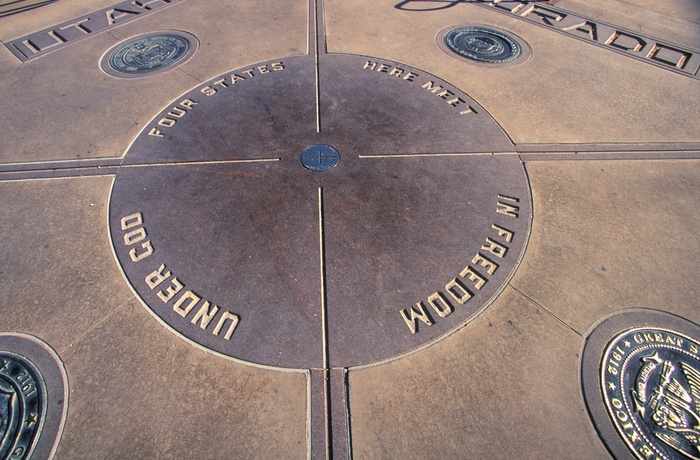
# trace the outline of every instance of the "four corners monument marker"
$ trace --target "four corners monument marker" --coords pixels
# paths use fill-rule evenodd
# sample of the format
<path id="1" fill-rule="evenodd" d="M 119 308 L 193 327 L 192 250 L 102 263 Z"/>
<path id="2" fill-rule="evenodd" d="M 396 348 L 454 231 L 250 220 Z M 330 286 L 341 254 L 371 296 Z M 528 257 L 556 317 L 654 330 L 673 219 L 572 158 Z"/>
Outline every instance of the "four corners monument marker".
<path id="1" fill-rule="evenodd" d="M 305 56 L 264 63 L 220 75 L 183 95 L 146 125 L 127 153 L 114 185 L 111 198 L 111 231 L 116 253 L 133 288 L 156 315 L 184 335 L 206 347 L 243 360 L 273 366 L 307 369 L 322 368 L 325 348 L 332 367 L 345 368 L 384 360 L 414 349 L 464 323 L 498 293 L 512 273 L 527 239 L 530 216 L 530 197 L 524 170 L 505 134 L 482 107 L 466 95 L 436 77 L 403 65 L 356 56 L 325 55 L 320 61 L 319 83 L 328 99 L 349 101 L 336 107 L 320 104 L 321 131 L 316 130 L 313 61 Z M 358 131 L 348 128 L 347 120 L 382 94 L 413 101 L 416 110 L 399 114 L 394 106 Z M 376 280 L 401 267 L 411 267 L 397 274 L 393 290 L 376 284 Z M 182 227 L 182 215 L 173 209 L 197 210 L 198 218 Z M 270 112 L 289 115 L 264 134 Z M 430 138 L 421 140 L 422 118 L 431 119 Z M 272 257 L 264 248 L 274 244 L 280 251 Z M 376 260 L 375 254 L 384 254 L 386 265 Z M 200 132 L 228 134 L 202 136 Z"/>
<path id="2" fill-rule="evenodd" d="M 593 449 L 620 458 L 694 458 L 699 450 L 700 378 L 698 331 L 694 323 L 656 308 L 597 315 L 588 324 L 548 309 L 512 279 L 526 257 L 539 211 L 547 218 L 548 203 L 532 201 L 540 191 L 526 164 L 551 151 L 565 159 L 600 150 L 594 145 L 539 147 L 518 142 L 487 110 L 489 99 L 476 100 L 457 86 L 422 68 L 369 54 L 330 51 L 326 41 L 335 30 L 327 25 L 334 2 L 309 2 L 308 53 L 286 54 L 209 75 L 165 97 L 161 112 L 139 121 L 140 134 L 124 140 L 124 156 L 3 162 L 0 179 L 8 185 L 36 184 L 35 179 L 56 179 L 58 183 L 107 174 L 111 182 L 104 196 L 111 248 L 131 290 L 155 318 L 185 341 L 172 346 L 193 347 L 213 364 L 232 357 L 229 367 L 253 364 L 283 380 L 288 375 L 305 375 L 305 439 L 296 441 L 311 458 L 338 458 L 379 454 L 368 424 L 365 384 L 383 384 L 365 376 L 416 361 L 461 340 L 499 340 L 492 323 L 509 302 L 529 305 L 520 314 L 536 310 L 584 346 L 580 362 L 582 393 L 568 394 L 570 405 L 583 408 L 574 419 L 601 440 Z M 75 367 L 76 382 L 71 380 L 71 348 L 87 336 L 54 346 L 30 325 L 10 327 L 0 344 L 1 458 L 25 458 L 81 451 L 83 441 L 71 435 L 71 421 L 84 417 L 80 392 L 72 416 L 68 387 L 78 388 L 84 374 Z M 195 30 L 157 29 L 134 20 L 187 7 L 187 2 L 161 0 L 121 4 L 33 32 L 5 43 L 21 66 L 40 66 L 76 46 L 88 47 L 99 32 L 119 34 L 116 44 L 102 47 L 95 65 L 115 86 L 173 75 L 193 79 L 189 65 L 209 46 Z M 690 80 L 696 79 L 697 51 L 537 2 L 462 5 L 458 2 L 421 2 L 426 12 L 462 6 L 478 11 L 484 7 L 563 34 Z M 455 66 L 507 71 L 526 67 L 539 50 L 525 39 L 527 27 L 492 25 L 487 21 L 454 23 L 442 20 L 433 31 L 432 51 Z M 600 163 L 648 150 L 645 158 L 696 158 L 697 146 L 668 143 L 646 148 L 640 143 L 619 146 Z M 392 13 L 405 15 L 411 2 L 400 2 Z M 479 353 L 450 350 L 468 360 Z M 419 378 L 430 369 L 418 366 L 411 373 Z M 424 440 L 414 453 L 419 455 L 431 443 Z M 460 405 L 451 398 L 442 411 Z M 133 33 L 117 33 L 127 22 Z M 506 327 L 514 327 L 514 319 L 499 320 Z M 601 33 L 612 33 L 607 41 L 598 40 Z"/>

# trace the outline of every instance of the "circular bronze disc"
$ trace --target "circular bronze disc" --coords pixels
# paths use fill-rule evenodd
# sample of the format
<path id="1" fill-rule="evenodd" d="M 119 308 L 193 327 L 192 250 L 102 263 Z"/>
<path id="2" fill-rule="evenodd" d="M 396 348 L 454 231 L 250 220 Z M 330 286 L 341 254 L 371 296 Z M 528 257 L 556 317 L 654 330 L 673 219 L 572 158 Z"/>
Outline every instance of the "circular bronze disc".
<path id="1" fill-rule="evenodd" d="M 112 241 L 118 258 L 134 290 L 154 314 L 184 336 L 212 350 L 250 362 L 292 368 L 346 367 L 380 361 L 414 350 L 461 326 L 498 294 L 515 269 L 527 239 L 531 214 L 529 187 L 524 168 L 505 133 L 479 104 L 447 83 L 419 69 L 363 56 L 326 55 L 319 75 L 320 99 L 317 113 L 314 61 L 306 57 L 286 58 L 232 71 L 206 82 L 174 101 L 149 123 L 130 148 L 115 181 L 110 204 Z M 314 145 L 333 146 L 343 161 L 321 173 L 304 168 L 299 153 Z"/>
<path id="2" fill-rule="evenodd" d="M 0 333 L 0 458 L 7 459 L 52 458 L 62 434 L 68 403 L 68 389 L 66 373 L 62 363 L 54 351 L 45 343 L 36 337 L 17 333 Z"/>
<path id="3" fill-rule="evenodd" d="M 133 37 L 117 44 L 105 53 L 100 62 L 101 69 L 109 75 L 122 78 L 134 78 L 148 76 L 168 70 L 184 63 L 197 51 L 199 43 L 196 37 L 191 34 L 180 31 L 159 31 Z"/>
<path id="4" fill-rule="evenodd" d="M 464 24 L 457 26 L 449 26 L 439 31 L 436 37 L 436 43 L 441 50 L 453 57 L 466 63 L 489 67 L 508 67 L 521 64 L 528 61 L 532 54 L 531 48 L 527 42 L 517 35 L 509 31 L 489 25 L 477 24 Z"/>
<path id="5" fill-rule="evenodd" d="M 582 386 L 586 403 L 595 426 L 604 442 L 616 458 L 653 458 L 676 459 L 697 457 L 700 446 L 700 355 L 700 327 L 679 317 L 653 310 L 628 310 L 605 319 L 587 337 L 582 355 Z"/>

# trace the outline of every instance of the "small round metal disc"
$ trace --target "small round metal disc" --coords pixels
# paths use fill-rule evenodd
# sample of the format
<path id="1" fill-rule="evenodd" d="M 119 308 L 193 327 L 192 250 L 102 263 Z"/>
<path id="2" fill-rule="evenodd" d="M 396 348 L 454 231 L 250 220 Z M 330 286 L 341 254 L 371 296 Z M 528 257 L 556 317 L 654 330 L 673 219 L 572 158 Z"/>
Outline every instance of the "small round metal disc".
<path id="1" fill-rule="evenodd" d="M 608 318 L 599 324 L 588 336 L 582 357 L 582 387 L 590 414 L 602 439 L 616 458 L 662 458 L 666 459 L 697 458 L 700 442 L 700 327 L 676 316 L 652 310 L 630 310 Z"/>
<path id="2" fill-rule="evenodd" d="M 165 31 L 137 36 L 115 46 L 103 56 L 101 63 L 102 70 L 113 76 L 122 77 L 138 77 L 163 71 L 175 65 L 179 65 L 190 57 L 197 49 L 198 41 L 193 35 L 182 32 Z"/>
<path id="3" fill-rule="evenodd" d="M 464 25 L 457 27 L 453 26 L 443 29 L 438 35 L 438 44 L 441 49 L 451 55 L 472 63 L 491 66 L 499 66 L 527 61 L 531 53 L 529 46 L 521 39 L 514 34 L 494 27 L 479 25 Z"/>
<path id="4" fill-rule="evenodd" d="M 331 146 L 323 144 L 317 144 L 304 149 L 300 156 L 300 160 L 303 166 L 307 169 L 316 172 L 322 172 L 327 171 L 337 166 L 340 160 L 339 152 Z"/>

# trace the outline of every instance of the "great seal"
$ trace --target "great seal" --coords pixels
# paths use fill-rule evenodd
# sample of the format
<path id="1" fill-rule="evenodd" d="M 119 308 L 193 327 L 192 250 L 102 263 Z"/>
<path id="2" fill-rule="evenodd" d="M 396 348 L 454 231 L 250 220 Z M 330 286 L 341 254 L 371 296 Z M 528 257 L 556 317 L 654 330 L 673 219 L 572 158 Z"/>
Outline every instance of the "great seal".
<path id="1" fill-rule="evenodd" d="M 180 31 L 160 31 L 136 36 L 122 42 L 108 50 L 102 58 L 100 65 L 103 71 L 110 75 L 125 78 L 141 77 L 164 71 L 183 63 L 197 51 L 198 41 L 193 35 Z"/>
<path id="2" fill-rule="evenodd" d="M 675 331 L 658 327 L 641 327 L 625 331 L 610 342 L 603 357 L 601 372 L 601 384 L 608 413 L 619 434 L 639 459 L 649 458 L 651 452 L 662 458 L 697 458 L 700 454 L 700 359 L 698 355 L 700 344 L 697 340 Z"/>
<path id="3" fill-rule="evenodd" d="M 518 42 L 512 37 L 505 33 L 495 29 L 477 26 L 470 26 L 455 28 L 446 34 L 444 38 L 445 43 L 453 52 L 471 60 L 494 64 L 508 63 L 518 58 L 522 54 L 522 49 Z"/>
<path id="4" fill-rule="evenodd" d="M 663 311 L 648 309 L 627 309 L 612 314 L 600 320 L 586 335 L 581 355 L 581 389 L 591 420 L 601 439 L 614 458 L 661 459 L 699 458 L 700 451 L 700 327 L 687 319 Z"/>
<path id="5" fill-rule="evenodd" d="M 34 458 L 53 458 L 60 440 L 67 414 L 68 398 L 68 384 L 65 369 L 59 357 L 53 349 L 39 338 L 26 334 L 0 332 L 0 459 L 20 460 Z"/>
<path id="6" fill-rule="evenodd" d="M 0 458 L 24 459 L 30 458 L 42 427 L 46 416 L 46 409 L 47 389 L 43 378 L 38 368 L 27 357 L 8 351 L 0 351 Z"/>

